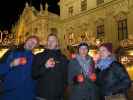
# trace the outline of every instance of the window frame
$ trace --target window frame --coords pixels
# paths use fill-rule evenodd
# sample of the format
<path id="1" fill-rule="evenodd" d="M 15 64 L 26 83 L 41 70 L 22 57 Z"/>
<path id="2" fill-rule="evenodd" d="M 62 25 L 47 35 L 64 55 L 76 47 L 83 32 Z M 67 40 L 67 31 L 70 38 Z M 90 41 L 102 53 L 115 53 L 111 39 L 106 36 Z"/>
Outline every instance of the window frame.
<path id="1" fill-rule="evenodd" d="M 100 5 L 104 3 L 104 0 L 97 0 L 97 5 Z"/>
<path id="2" fill-rule="evenodd" d="M 72 16 L 74 12 L 74 7 L 73 6 L 69 6 L 68 8 L 68 12 L 69 16 Z"/>
<path id="3" fill-rule="evenodd" d="M 81 11 L 86 11 L 87 9 L 87 0 L 81 0 Z"/>
<path id="4" fill-rule="evenodd" d="M 100 24 L 102 25 L 97 25 L 96 28 L 96 32 L 97 38 L 104 37 L 105 35 L 105 29 L 104 24 Z"/>
<path id="5" fill-rule="evenodd" d="M 128 38 L 128 25 L 126 17 L 125 19 L 120 20 L 117 22 L 118 30 L 118 40 L 123 40 Z"/>

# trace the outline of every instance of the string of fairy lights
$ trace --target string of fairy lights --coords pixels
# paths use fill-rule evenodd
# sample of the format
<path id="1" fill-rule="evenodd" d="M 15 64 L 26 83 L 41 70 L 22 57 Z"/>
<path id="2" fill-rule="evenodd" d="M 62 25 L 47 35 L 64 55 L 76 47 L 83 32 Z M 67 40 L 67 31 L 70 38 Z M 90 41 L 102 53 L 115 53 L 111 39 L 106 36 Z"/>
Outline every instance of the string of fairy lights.
<path id="1" fill-rule="evenodd" d="M 10 31 L 5 30 L 4 31 L 0 31 L 0 46 L 11 46 L 16 44 L 15 38 L 15 34 L 11 33 L 8 32 Z"/>

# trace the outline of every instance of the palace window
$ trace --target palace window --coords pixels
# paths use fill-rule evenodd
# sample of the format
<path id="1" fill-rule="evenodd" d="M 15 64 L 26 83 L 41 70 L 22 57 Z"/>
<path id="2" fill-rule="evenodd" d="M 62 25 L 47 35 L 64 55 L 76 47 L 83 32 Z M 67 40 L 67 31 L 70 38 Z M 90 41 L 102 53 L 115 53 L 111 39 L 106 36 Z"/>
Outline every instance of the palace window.
<path id="1" fill-rule="evenodd" d="M 97 28 L 97 38 L 102 37 L 105 35 L 104 29 L 104 25 L 98 25 Z"/>
<path id="2" fill-rule="evenodd" d="M 83 11 L 87 10 L 87 0 L 81 0 L 81 11 Z"/>
<path id="3" fill-rule="evenodd" d="M 57 34 L 58 32 L 59 31 L 55 28 L 52 28 L 50 29 L 51 33 Z"/>
<path id="4" fill-rule="evenodd" d="M 118 40 L 121 40 L 129 38 L 128 37 L 128 32 L 127 23 L 127 19 L 123 19 L 123 20 L 118 21 L 117 25 L 118 23 Z"/>
<path id="5" fill-rule="evenodd" d="M 69 7 L 68 10 L 69 16 L 72 16 L 74 11 L 73 10 L 73 6 Z"/>
<path id="6" fill-rule="evenodd" d="M 104 0 L 97 0 L 97 5 L 104 3 Z"/>

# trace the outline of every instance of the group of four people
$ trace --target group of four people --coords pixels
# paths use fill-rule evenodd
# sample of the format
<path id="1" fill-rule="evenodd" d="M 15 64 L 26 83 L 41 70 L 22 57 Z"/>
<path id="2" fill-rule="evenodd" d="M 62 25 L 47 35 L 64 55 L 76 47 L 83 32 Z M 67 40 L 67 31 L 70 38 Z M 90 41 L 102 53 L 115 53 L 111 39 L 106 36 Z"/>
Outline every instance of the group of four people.
<path id="1" fill-rule="evenodd" d="M 1 83 L 3 87 L 2 92 L 0 95 L 0 100 L 65 100 L 64 96 L 64 92 L 67 91 L 68 93 L 69 100 L 104 100 L 105 97 L 108 96 L 119 94 L 125 95 L 127 93 L 127 89 L 130 87 L 131 83 L 129 76 L 125 69 L 121 64 L 117 62 L 114 56 L 112 56 L 112 44 L 108 43 L 101 44 L 99 48 L 100 59 L 94 61 L 91 56 L 88 55 L 89 47 L 86 42 L 81 42 L 78 46 L 78 51 L 76 57 L 70 60 L 67 59 L 65 55 L 61 52 L 59 45 L 59 40 L 55 34 L 49 34 L 47 41 L 47 46 L 43 52 L 33 56 L 32 49 L 38 45 L 38 38 L 34 36 L 29 37 L 25 42 L 25 43 L 16 49 L 10 50 L 6 53 L 0 61 L 0 76 Z"/>

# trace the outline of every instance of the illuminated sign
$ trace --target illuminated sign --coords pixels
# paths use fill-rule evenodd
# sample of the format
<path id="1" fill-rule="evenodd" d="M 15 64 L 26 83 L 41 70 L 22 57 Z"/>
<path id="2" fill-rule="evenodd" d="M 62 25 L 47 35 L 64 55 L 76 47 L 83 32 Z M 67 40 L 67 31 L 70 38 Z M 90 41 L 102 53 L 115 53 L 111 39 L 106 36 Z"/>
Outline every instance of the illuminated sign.
<path id="1" fill-rule="evenodd" d="M 132 47 L 133 45 L 133 40 L 131 39 L 127 39 L 120 41 L 120 45 L 123 47 Z"/>

